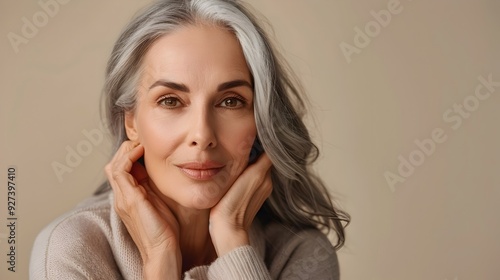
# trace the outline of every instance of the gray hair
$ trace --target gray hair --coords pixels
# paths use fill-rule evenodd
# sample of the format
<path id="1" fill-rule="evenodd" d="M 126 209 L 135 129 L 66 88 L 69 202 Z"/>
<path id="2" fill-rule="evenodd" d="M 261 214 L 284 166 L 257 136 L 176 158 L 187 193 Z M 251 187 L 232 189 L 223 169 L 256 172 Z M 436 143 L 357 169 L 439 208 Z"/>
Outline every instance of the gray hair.
<path id="1" fill-rule="evenodd" d="M 305 98 L 300 84 L 286 63 L 273 48 L 268 37 L 253 15 L 240 1 L 232 0 L 164 0 L 153 3 L 129 23 L 117 41 L 108 62 L 102 103 L 105 116 L 113 141 L 114 153 L 127 138 L 124 123 L 124 113 L 135 108 L 142 59 L 149 48 L 157 39 L 184 25 L 200 23 L 213 24 L 226 28 L 234 33 L 241 46 L 253 80 L 254 92 L 254 110 L 258 136 L 266 153 L 273 163 L 272 173 L 273 191 L 256 217 L 264 223 L 275 221 L 291 228 L 316 228 L 326 231 L 334 230 L 337 236 L 336 249 L 341 248 L 345 241 L 344 227 L 350 223 L 350 216 L 345 212 L 335 207 L 328 191 L 321 179 L 313 174 L 310 169 L 311 165 L 319 156 L 318 148 L 314 145 L 302 118 L 305 111 Z M 97 192 L 106 191 L 106 183 Z"/>

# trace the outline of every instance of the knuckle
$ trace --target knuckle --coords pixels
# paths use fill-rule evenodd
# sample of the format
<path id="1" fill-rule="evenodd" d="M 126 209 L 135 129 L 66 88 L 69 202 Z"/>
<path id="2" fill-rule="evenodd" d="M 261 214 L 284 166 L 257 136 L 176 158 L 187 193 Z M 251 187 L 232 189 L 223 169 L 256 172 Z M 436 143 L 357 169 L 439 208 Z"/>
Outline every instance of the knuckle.
<path id="1" fill-rule="evenodd" d="M 118 199 L 120 200 L 116 200 L 114 206 L 115 210 L 119 215 L 123 217 L 125 214 L 130 213 L 130 210 L 134 208 L 133 201 L 131 204 L 131 201 L 123 199 Z"/>
<path id="2" fill-rule="evenodd" d="M 127 212 L 126 211 L 123 206 L 122 204 L 115 202 L 114 207 L 116 213 L 121 217 L 124 215 L 122 214 Z"/>
<path id="3" fill-rule="evenodd" d="M 113 178 L 116 182 L 117 178 L 118 180 L 121 175 L 122 177 L 122 172 L 114 170 L 114 171 L 111 172 L 112 179 Z"/>
<path id="4" fill-rule="evenodd" d="M 266 188 L 265 192 L 266 196 L 270 196 L 271 195 L 273 190 L 272 186 L 267 188 Z"/>
<path id="5" fill-rule="evenodd" d="M 273 189 L 273 185 L 271 180 L 268 178 L 267 178 L 264 183 L 264 188 L 267 195 L 268 196 L 272 193 Z"/>
<path id="6" fill-rule="evenodd" d="M 267 181 L 266 180 L 266 185 L 268 190 L 273 190 L 273 186 L 272 182 L 269 181 L 271 180 Z"/>
<path id="7" fill-rule="evenodd" d="M 111 163 L 109 163 L 105 165 L 104 170 L 108 176 L 110 175 L 112 170 Z"/>

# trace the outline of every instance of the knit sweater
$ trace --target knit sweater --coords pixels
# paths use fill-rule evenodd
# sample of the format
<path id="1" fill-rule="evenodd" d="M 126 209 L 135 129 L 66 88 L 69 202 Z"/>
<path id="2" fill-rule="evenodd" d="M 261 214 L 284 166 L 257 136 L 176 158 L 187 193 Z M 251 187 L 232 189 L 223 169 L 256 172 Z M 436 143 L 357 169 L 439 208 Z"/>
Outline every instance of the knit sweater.
<path id="1" fill-rule="evenodd" d="M 113 192 L 108 192 L 85 200 L 74 209 L 55 220 L 41 231 L 35 241 L 30 260 L 30 279 L 142 279 L 142 261 L 139 251 L 113 207 Z M 256 218 L 249 233 L 250 245 L 239 247 L 217 259 L 209 265 L 195 267 L 184 273 L 183 279 L 202 280 L 219 279 L 223 280 L 248 279 L 339 279 L 339 267 L 336 252 L 324 234 L 314 229 L 294 231 L 278 223 L 272 223 L 262 226 Z"/>

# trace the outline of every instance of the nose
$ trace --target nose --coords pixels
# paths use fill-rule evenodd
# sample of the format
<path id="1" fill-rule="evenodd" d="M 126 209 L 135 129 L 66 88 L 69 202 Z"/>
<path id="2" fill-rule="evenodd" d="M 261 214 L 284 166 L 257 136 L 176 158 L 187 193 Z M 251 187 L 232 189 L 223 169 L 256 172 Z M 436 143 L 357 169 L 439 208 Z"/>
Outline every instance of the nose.
<path id="1" fill-rule="evenodd" d="M 216 147 L 217 143 L 215 131 L 214 126 L 214 118 L 210 116 L 209 110 L 201 110 L 192 114 L 192 120 L 189 125 L 190 127 L 188 128 L 189 132 L 187 141 L 189 146 L 198 148 L 200 150 L 204 150 Z"/>

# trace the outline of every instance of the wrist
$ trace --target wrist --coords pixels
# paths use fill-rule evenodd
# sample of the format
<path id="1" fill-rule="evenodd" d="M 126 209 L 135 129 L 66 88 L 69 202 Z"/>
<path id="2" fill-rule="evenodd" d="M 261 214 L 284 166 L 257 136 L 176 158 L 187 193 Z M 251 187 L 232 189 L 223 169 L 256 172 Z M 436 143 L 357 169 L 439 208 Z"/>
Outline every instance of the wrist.
<path id="1" fill-rule="evenodd" d="M 165 250 L 167 251 L 154 253 L 148 255 L 147 259 L 144 260 L 143 270 L 143 274 L 144 279 L 180 279 L 181 273 L 181 257 L 180 250 Z"/>
<path id="2" fill-rule="evenodd" d="M 251 244 L 250 243 L 248 234 L 245 230 L 241 229 L 238 230 L 229 228 L 212 228 L 210 232 L 213 243 L 219 257 L 220 257 L 239 247 Z"/>

